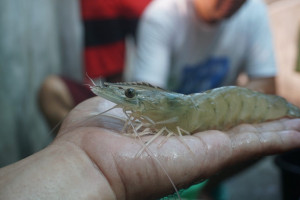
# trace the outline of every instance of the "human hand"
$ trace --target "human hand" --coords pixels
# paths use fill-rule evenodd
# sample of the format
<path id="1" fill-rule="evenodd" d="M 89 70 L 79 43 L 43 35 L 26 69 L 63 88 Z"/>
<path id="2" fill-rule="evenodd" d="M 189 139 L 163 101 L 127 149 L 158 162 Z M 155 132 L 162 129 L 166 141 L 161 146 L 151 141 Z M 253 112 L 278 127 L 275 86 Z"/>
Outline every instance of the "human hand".
<path id="1" fill-rule="evenodd" d="M 154 199 L 174 192 L 173 188 L 162 167 L 164 168 L 178 189 L 185 187 L 205 179 L 219 172 L 223 169 L 236 164 L 240 162 L 266 155 L 286 151 L 300 146 L 300 119 L 283 119 L 256 125 L 243 124 L 225 132 L 212 130 L 206 131 L 183 137 L 182 141 L 175 137 L 171 137 L 160 147 L 161 142 L 165 137 L 161 136 L 148 146 L 147 150 L 137 157 L 137 153 L 143 147 L 141 140 L 119 134 L 123 126 L 123 121 L 115 118 L 100 116 L 91 118 L 91 114 L 112 107 L 111 103 L 99 97 L 95 97 L 82 103 L 72 110 L 64 122 L 54 142 L 42 151 L 14 164 L 0 170 L 0 199 L 116 199 Z M 142 140 L 147 142 L 152 136 L 143 136 Z M 115 110 L 114 115 L 121 116 L 121 111 Z"/>
<path id="2" fill-rule="evenodd" d="M 153 157 L 154 155 L 159 161 L 178 188 L 186 187 L 192 183 L 205 179 L 218 172 L 224 168 L 247 160 L 265 155 L 281 152 L 300 146 L 300 119 L 283 119 L 255 125 L 244 124 L 225 132 L 210 130 L 183 137 L 183 142 L 174 137 L 170 137 L 162 146 L 158 146 L 165 137 L 160 137 L 148 146 L 150 153 L 146 151 L 138 157 L 136 157 L 137 153 L 143 146 L 138 138 L 131 138 L 115 132 L 122 129 L 123 123 L 115 119 L 111 119 L 102 117 L 86 121 L 86 118 L 90 117 L 89 113 L 95 112 L 100 104 L 102 111 L 110 108 L 113 105 L 103 99 L 97 97 L 89 100 L 80 105 L 72 111 L 61 131 L 58 137 L 74 142 L 72 138 L 79 134 L 80 140 L 75 142 L 76 145 L 89 155 L 98 168 L 108 181 L 117 199 L 142 199 L 152 198 L 174 192 L 173 188 L 164 171 Z M 143 141 L 150 140 L 152 136 L 142 137 Z M 122 114 L 120 110 L 113 113 L 118 116 Z M 72 120 L 77 121 L 72 125 Z M 73 131 L 67 131 L 75 128 L 77 128 Z M 80 126 L 80 121 L 84 122 Z"/>

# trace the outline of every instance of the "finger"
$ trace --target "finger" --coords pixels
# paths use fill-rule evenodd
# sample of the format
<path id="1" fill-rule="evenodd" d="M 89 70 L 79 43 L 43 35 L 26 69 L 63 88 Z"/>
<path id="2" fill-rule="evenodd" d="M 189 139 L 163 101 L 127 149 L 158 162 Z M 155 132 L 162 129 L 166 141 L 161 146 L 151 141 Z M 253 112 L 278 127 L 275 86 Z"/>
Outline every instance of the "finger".
<path id="1" fill-rule="evenodd" d="M 295 148 L 299 146 L 300 138 L 299 132 L 300 128 L 300 119 L 282 119 L 260 124 L 252 125 L 241 125 L 235 128 L 228 132 L 230 136 L 232 144 L 233 151 L 236 155 L 240 157 L 255 156 L 260 156 L 275 153 L 281 152 Z"/>

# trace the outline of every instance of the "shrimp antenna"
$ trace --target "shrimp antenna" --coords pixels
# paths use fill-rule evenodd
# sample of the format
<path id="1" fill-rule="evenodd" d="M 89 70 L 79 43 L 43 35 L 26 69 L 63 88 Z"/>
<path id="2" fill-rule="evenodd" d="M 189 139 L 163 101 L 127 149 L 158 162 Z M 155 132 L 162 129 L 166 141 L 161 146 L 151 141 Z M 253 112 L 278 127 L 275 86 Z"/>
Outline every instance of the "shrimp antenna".
<path id="1" fill-rule="evenodd" d="M 86 75 L 90 81 L 91 81 L 94 86 L 96 86 L 95 82 L 93 80 L 88 74 L 86 71 Z M 102 85 L 101 83 L 100 85 Z"/>
<path id="2" fill-rule="evenodd" d="M 55 136 L 59 131 L 60 127 L 62 124 L 62 123 L 67 116 L 67 115 L 61 120 L 52 128 L 50 130 L 47 134 L 52 134 L 50 135 Z"/>
<path id="3" fill-rule="evenodd" d="M 116 105 L 111 108 L 109 108 L 109 109 L 102 112 L 97 115 L 103 115 L 103 114 L 108 112 L 114 109 L 119 107 L 120 106 Z"/>

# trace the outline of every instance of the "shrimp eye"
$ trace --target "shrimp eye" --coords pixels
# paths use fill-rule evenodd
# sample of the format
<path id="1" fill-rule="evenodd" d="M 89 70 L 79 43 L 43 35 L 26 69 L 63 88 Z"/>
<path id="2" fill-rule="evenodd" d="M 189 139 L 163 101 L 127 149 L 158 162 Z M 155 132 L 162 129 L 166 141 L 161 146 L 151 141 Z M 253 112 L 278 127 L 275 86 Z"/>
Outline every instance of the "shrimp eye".
<path id="1" fill-rule="evenodd" d="M 129 98 L 131 98 L 135 97 L 136 93 L 134 89 L 130 88 L 129 88 L 125 90 L 125 96 Z"/>

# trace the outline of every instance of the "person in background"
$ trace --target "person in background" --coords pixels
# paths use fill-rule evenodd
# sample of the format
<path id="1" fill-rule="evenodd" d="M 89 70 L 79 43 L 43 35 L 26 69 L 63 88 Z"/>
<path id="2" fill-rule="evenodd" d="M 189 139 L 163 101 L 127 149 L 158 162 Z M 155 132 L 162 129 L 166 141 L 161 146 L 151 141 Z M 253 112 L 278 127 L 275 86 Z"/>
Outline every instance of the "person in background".
<path id="1" fill-rule="evenodd" d="M 156 0 L 149 5 L 142 16 L 137 35 L 137 52 L 135 64 L 133 72 L 133 79 L 139 81 L 144 81 L 171 90 L 183 93 L 190 93 L 199 92 L 226 85 L 232 85 L 236 84 L 237 78 L 242 71 L 249 77 L 249 81 L 245 87 L 267 93 L 275 93 L 274 78 L 276 74 L 276 69 L 271 34 L 269 26 L 266 8 L 264 4 L 261 0 L 213 0 L 209 1 L 203 0 Z"/>
<path id="2" fill-rule="evenodd" d="M 267 93 L 275 93 L 275 83 L 276 68 L 271 33 L 269 25 L 266 7 L 261 0 L 157 0 L 150 3 L 143 14 L 138 29 L 136 55 L 132 76 L 134 81 L 142 81 L 174 91 L 186 94 L 200 92 L 222 86 L 237 84 L 237 79 L 241 73 L 245 73 L 249 80 L 244 86 L 251 89 Z M 213 195 L 220 192 L 212 192 L 220 182 L 243 169 L 251 163 L 246 164 L 209 180 L 202 190 L 201 199 L 223 199 L 222 195 Z"/>
<path id="3" fill-rule="evenodd" d="M 55 127 L 67 114 L 75 105 L 91 97 L 95 96 L 84 83 L 90 84 L 86 75 L 97 80 L 101 79 L 110 82 L 117 82 L 121 81 L 125 63 L 125 37 L 129 35 L 135 36 L 136 29 L 140 16 L 145 8 L 151 0 L 124 0 L 120 1 L 116 0 L 105 1 L 101 0 L 81 0 L 81 11 L 84 31 L 84 66 L 83 73 L 86 78 L 85 83 L 77 82 L 66 77 L 55 75 L 47 77 L 40 88 L 39 99 L 40 108 L 49 124 L 51 128 Z"/>
<path id="4" fill-rule="evenodd" d="M 224 132 L 211 130 L 193 134 L 192 136 L 182 138 L 183 142 L 174 137 L 168 138 L 161 148 L 156 147 L 164 140 L 166 136 L 161 136 L 147 147 L 153 154 L 145 152 L 140 156 L 136 157 L 137 152 L 142 148 L 141 141 L 121 134 L 122 126 L 116 122 L 115 118 L 110 121 L 97 120 L 92 124 L 76 123 L 80 121 L 86 121 L 90 114 L 101 105 L 104 110 L 109 109 L 111 105 L 107 101 L 99 97 L 87 100 L 71 111 L 53 143 L 41 151 L 13 164 L 0 169 L 0 199 L 10 200 L 29 199 L 49 200 L 56 199 L 78 199 L 82 200 L 99 199 L 113 200 L 118 199 L 156 199 L 175 191 L 161 166 L 163 166 L 179 190 L 191 184 L 205 179 L 219 172 L 225 168 L 250 159 L 281 152 L 300 147 L 300 119 L 283 119 L 256 125 L 236 127 L 235 132 Z M 263 142 L 257 138 L 264 137 Z M 122 111 L 116 114 L 121 117 Z"/>

